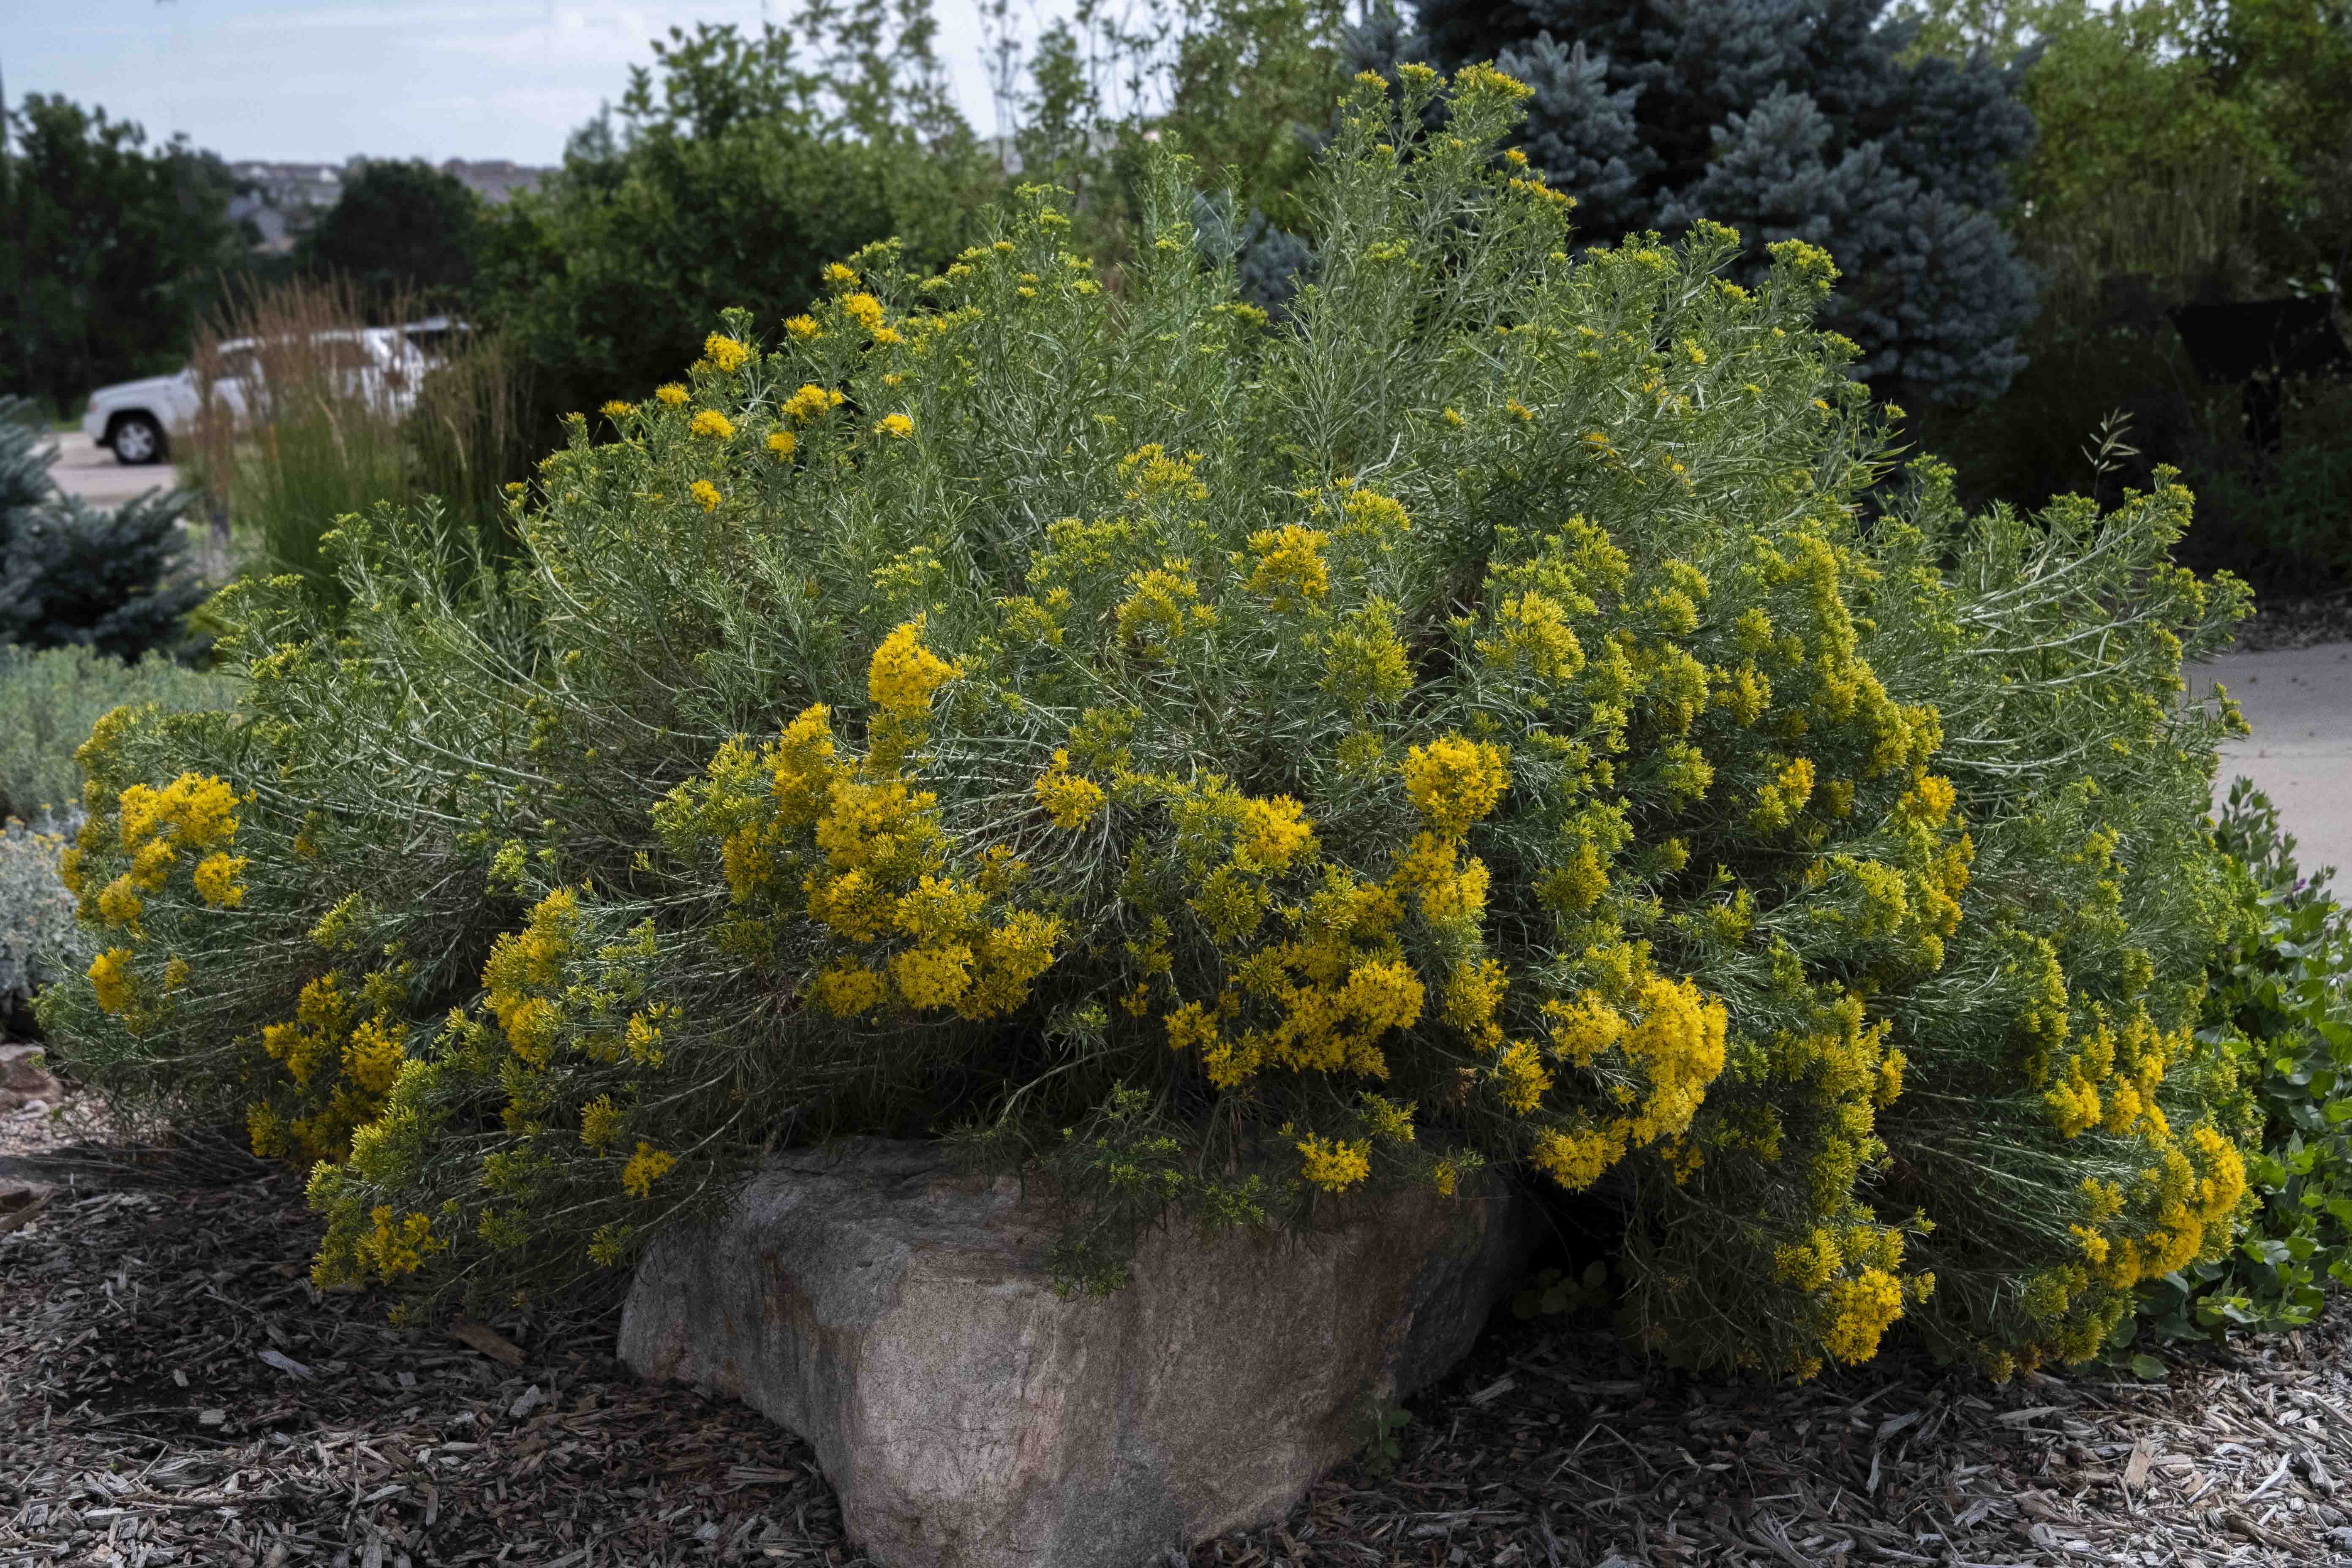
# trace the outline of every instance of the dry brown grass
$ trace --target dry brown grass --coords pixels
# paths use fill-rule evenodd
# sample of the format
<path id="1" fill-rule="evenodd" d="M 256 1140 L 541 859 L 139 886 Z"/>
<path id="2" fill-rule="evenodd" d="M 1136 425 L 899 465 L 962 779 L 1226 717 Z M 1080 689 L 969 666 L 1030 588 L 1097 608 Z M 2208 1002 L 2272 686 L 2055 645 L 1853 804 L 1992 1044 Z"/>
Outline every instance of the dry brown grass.
<path id="1" fill-rule="evenodd" d="M 371 322 L 408 321 L 410 300 L 371 300 L 346 279 L 299 278 L 233 295 L 200 337 L 193 362 L 203 403 L 188 464 L 214 514 L 272 570 L 300 573 L 331 595 L 335 590 L 320 542 L 338 518 L 387 501 L 402 506 L 436 498 L 456 523 L 496 548 L 502 513 L 500 486 L 528 470 L 530 367 L 502 338 L 456 334 L 418 361 L 371 372 L 357 333 Z M 227 389 L 230 383 L 244 390 L 246 408 L 240 416 Z"/>

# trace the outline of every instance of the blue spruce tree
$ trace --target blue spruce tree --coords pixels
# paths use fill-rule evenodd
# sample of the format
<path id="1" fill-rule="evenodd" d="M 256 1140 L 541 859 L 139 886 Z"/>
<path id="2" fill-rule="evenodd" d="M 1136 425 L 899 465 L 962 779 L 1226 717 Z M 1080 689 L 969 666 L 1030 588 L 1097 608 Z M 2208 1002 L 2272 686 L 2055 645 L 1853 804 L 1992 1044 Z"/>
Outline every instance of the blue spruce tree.
<path id="1" fill-rule="evenodd" d="M 1702 216 L 1738 227 L 1759 262 L 1765 245 L 1798 237 L 1827 248 L 1844 275 L 1831 307 L 1830 322 L 1863 346 L 1860 369 L 1882 393 L 1906 400 L 1962 405 L 1998 396 L 2024 363 L 2016 342 L 2033 316 L 2033 278 L 1995 216 L 2008 202 L 2005 169 L 2032 147 L 2033 121 L 2015 95 L 2017 70 L 1935 58 L 1907 62 L 1908 26 L 1883 19 L 1885 0 L 1424 0 L 1416 34 L 1398 23 L 1359 28 L 1349 41 L 1362 63 L 1379 69 L 1421 57 L 1449 69 L 1486 58 L 1534 88 L 1523 146 L 1553 183 L 1579 196 L 1585 232 L 1597 241 L 1653 228 L 1671 234 Z"/>
<path id="2" fill-rule="evenodd" d="M 151 650 L 179 653 L 190 640 L 184 618 L 205 596 L 205 587 L 181 570 L 186 541 L 179 523 L 194 498 L 192 492 L 152 490 L 108 512 L 59 492 L 48 472 L 57 459 L 27 400 L 0 396 L 0 642 L 43 647 L 79 645 L 130 661 Z"/>
<path id="3" fill-rule="evenodd" d="M 1499 52 L 1498 68 L 1532 86 L 1525 151 L 1553 184 L 1578 195 L 1580 222 L 1590 234 L 1613 235 L 1648 226 L 1654 221 L 1648 187 L 1658 165 L 1658 155 L 1643 143 L 1634 110 L 1642 86 L 1611 87 L 1607 57 L 1588 53 L 1586 43 L 1563 44 L 1546 34 Z"/>

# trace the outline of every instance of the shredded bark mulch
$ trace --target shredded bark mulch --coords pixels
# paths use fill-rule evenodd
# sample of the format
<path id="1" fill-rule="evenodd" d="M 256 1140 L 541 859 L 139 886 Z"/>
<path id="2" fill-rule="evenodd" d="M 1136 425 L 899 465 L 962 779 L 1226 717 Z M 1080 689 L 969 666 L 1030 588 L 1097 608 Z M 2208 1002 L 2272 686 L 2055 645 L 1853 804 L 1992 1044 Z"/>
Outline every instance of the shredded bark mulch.
<path id="1" fill-rule="evenodd" d="M 2246 652 L 2299 648 L 2352 639 L 2352 592 L 2338 592 L 2324 595 L 2300 598 L 2282 596 L 2265 597 L 2258 601 L 2255 613 L 2238 626 L 2234 651 Z"/>
<path id="2" fill-rule="evenodd" d="M 47 1171 L 52 1190 L 40 1210 L 0 1238 L 0 1565 L 203 1563 L 386 1568 L 490 1563 L 563 1568 L 612 1564 L 779 1562 L 836 1568 L 860 1563 L 807 1446 L 746 1409 L 639 1384 L 612 1360 L 613 1310 L 517 1317 L 450 1333 L 389 1327 L 381 1296 L 314 1290 L 306 1268 L 318 1226 L 284 1175 L 242 1169 L 223 1151 L 23 1146 L 0 1162 L 0 1189 Z M 1903 1353 L 1802 1387 L 1712 1383 L 1628 1363 L 1606 1334 L 1503 1320 L 1455 1376 L 1415 1400 L 1392 1464 L 1374 1457 L 1320 1484 L 1280 1527 L 1231 1535 L 1194 1549 L 1190 1568 L 1631 1568 L 1636 1564 L 2305 1564 L 2352 1561 L 2352 1525 L 2337 1499 L 2352 1470 L 2347 1316 L 2338 1310 L 2309 1331 L 2228 1352 L 2174 1352 L 2166 1383 L 2036 1376 L 2002 1388 Z"/>

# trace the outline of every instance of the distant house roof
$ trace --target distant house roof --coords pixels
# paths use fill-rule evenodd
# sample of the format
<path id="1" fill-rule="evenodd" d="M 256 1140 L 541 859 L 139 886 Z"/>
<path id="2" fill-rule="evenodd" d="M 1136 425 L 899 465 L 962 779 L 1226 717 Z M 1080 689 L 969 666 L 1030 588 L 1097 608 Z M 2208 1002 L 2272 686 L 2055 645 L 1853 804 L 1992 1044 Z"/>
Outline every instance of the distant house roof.
<path id="1" fill-rule="evenodd" d="M 252 226 L 254 252 L 272 256 L 290 252 L 300 236 L 341 198 L 345 178 L 364 160 L 355 159 L 345 164 L 248 160 L 230 165 L 240 190 L 230 203 L 227 215 L 233 222 Z M 488 205 L 503 205 L 520 192 L 532 190 L 558 171 L 552 168 L 521 165 L 509 161 L 450 159 L 439 165 L 441 171 L 459 181 Z"/>
<path id="2" fill-rule="evenodd" d="M 233 222 L 252 226 L 252 250 L 260 255 L 283 255 L 292 250 L 298 238 L 341 198 L 344 167 L 338 164 L 249 160 L 230 165 L 239 191 L 230 201 L 227 215 Z"/>
<path id="3" fill-rule="evenodd" d="M 486 203 L 499 205 L 509 200 L 517 193 L 537 189 L 545 179 L 558 171 L 551 168 L 520 165 L 506 160 L 468 161 L 452 158 L 440 165 L 442 172 L 458 179 Z"/>

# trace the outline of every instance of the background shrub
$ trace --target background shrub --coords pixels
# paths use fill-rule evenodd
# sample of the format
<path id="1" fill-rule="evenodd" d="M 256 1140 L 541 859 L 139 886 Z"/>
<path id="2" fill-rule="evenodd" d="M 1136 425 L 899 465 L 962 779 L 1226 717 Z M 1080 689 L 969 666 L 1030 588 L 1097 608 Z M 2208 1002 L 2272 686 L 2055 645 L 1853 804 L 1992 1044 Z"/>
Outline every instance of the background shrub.
<path id="1" fill-rule="evenodd" d="M 973 210 L 999 184 L 950 106 L 928 48 L 928 25 L 901 35 L 871 5 L 856 10 L 869 28 L 866 59 L 843 47 L 856 29 L 843 26 L 831 58 L 802 65 L 787 31 L 769 26 L 756 37 L 710 25 L 654 43 L 655 67 L 635 71 L 614 120 L 598 120 L 575 135 L 550 190 L 518 196 L 484 232 L 478 317 L 502 329 L 535 371 L 534 445 L 562 440 L 558 416 L 615 398 L 639 399 L 691 357 L 719 308 L 745 307 L 769 333 L 809 297 L 826 261 L 890 235 L 902 237 L 911 259 L 936 263 L 965 241 Z"/>
<path id="2" fill-rule="evenodd" d="M 9 719 L 0 729 L 0 817 L 17 816 L 29 822 L 73 816 L 79 811 L 83 782 L 74 754 L 101 716 L 122 705 L 172 711 L 234 706 L 239 683 L 232 677 L 193 669 L 153 654 L 130 665 L 81 646 L 45 650 L 0 645 L 0 709 Z"/>
<path id="3" fill-rule="evenodd" d="M 2200 525 L 2184 543 L 2183 557 L 2207 569 L 2226 568 L 2242 573 L 2282 595 L 2309 595 L 2352 583 L 2352 383 L 2307 379 L 2290 384 L 2284 398 L 2282 441 L 2275 452 L 2260 449 L 2242 438 L 2242 401 L 2233 389 L 2203 399 L 2201 439 L 2180 443 L 2191 455 L 2188 468 L 2200 496 Z"/>
<path id="4" fill-rule="evenodd" d="M 194 365 L 201 412 L 194 430 L 194 467 L 217 511 L 251 533 L 268 569 L 296 574 L 330 596 L 336 588 L 320 545 L 339 517 L 386 500 L 405 502 L 410 497 L 400 427 L 418 388 L 403 383 L 414 371 L 376 372 L 360 334 L 373 313 L 352 279 L 299 278 L 250 289 L 228 302 L 198 342 Z M 225 380 L 237 383 L 243 408 L 220 389 Z M 394 306 L 393 320 L 407 315 L 404 305 Z"/>
<path id="5" fill-rule="evenodd" d="M 184 353 L 187 333 L 204 312 L 219 273 L 238 264 L 240 248 L 226 211 L 236 184 L 224 161 L 177 138 L 151 147 L 142 128 L 52 95 L 34 93 L 5 110 L 10 134 L 0 138 L 0 394 L 36 397 L 47 412 L 67 414 L 96 385 L 173 370 Z"/>
<path id="6" fill-rule="evenodd" d="M 2342 543 L 2343 396 L 2324 381 L 2289 384 L 2290 427 L 2279 450 L 2265 453 L 2250 441 L 2239 388 L 2200 384 L 2166 311 L 2180 304 L 2344 294 L 2352 244 L 2352 26 L 2326 0 L 2224 0 L 2210 5 L 2052 4 L 1996 8 L 1940 1 L 1913 7 L 1926 46 L 1955 63 L 1989 57 L 2021 77 L 2021 99 L 2041 126 L 2031 153 L 2017 169 L 2017 202 L 2007 221 L 2040 277 L 2041 316 L 2020 345 L 2030 363 L 2007 397 L 1967 410 L 1915 406 L 1917 439 L 1958 461 L 1968 499 L 2032 507 L 2087 482 L 2080 450 L 2111 412 L 2131 415 L 2136 448 L 2111 483 L 2147 487 L 2159 465 L 2182 469 L 2200 499 L 2183 559 L 2250 575 L 2263 592 L 2305 595 L 2352 584 Z"/>
<path id="7" fill-rule="evenodd" d="M 59 858 L 80 818 L 81 780 L 73 755 L 100 716 L 125 704 L 167 711 L 233 703 L 235 684 L 231 679 L 189 669 L 152 652 L 131 667 L 79 645 L 46 650 L 0 644 L 0 1025 L 29 1023 L 20 1007 L 41 985 L 80 970 L 94 953 L 74 920 L 75 901 L 59 879 Z"/>
<path id="8" fill-rule="evenodd" d="M 2010 201 L 2007 170 L 2033 145 L 2033 118 L 2016 100 L 2018 76 L 1985 61 L 1910 54 L 1914 29 L 1872 4 L 1814 11 L 1774 0 L 1708 0 L 1673 5 L 1562 0 L 1428 0 L 1416 9 L 1423 36 L 1396 42 L 1402 58 L 1428 58 L 1449 68 L 1488 58 L 1534 88 L 1522 145 L 1555 184 L 1580 200 L 1582 225 L 1598 239 L 1711 220 L 1741 229 L 1759 267 L 1766 245 L 1796 237 L 1827 249 L 1847 279 L 1824 308 L 1824 321 L 1863 346 L 1855 369 L 1885 396 L 1908 403 L 1970 405 L 2000 395 L 2022 363 L 2016 340 L 2033 317 L 2034 282 L 2000 220 Z"/>
<path id="9" fill-rule="evenodd" d="M 258 556 L 264 570 L 293 573 L 331 602 L 341 593 L 320 544 L 341 518 L 383 502 L 438 504 L 449 525 L 474 535 L 495 559 L 505 551 L 506 486 L 529 470 L 534 374 L 511 339 L 494 332 L 445 333 L 431 361 L 414 357 L 386 374 L 362 374 L 368 356 L 358 336 L 373 320 L 405 321 L 415 314 L 414 300 L 404 295 L 386 306 L 350 278 L 299 278 L 247 290 L 206 327 L 194 364 L 205 400 L 190 459 L 215 515 Z M 215 389 L 232 376 L 243 387 L 244 413 Z"/>
<path id="10" fill-rule="evenodd" d="M 2345 1091 L 2352 1077 L 2352 921 L 2327 889 L 2328 870 L 2302 876 L 2272 803 L 2241 778 L 2232 790 L 2217 838 L 2240 866 L 2241 925 L 2215 967 L 2203 1036 L 2239 1058 L 2261 1152 L 2248 1169 L 2259 1205 L 2246 1234 L 2231 1252 L 2192 1265 L 2147 1286 L 2145 1310 L 2159 1333 L 2220 1337 L 2231 1328 L 2291 1329 L 2310 1322 L 2324 1303 L 2326 1283 L 2352 1283 L 2352 1100 Z"/>
<path id="11" fill-rule="evenodd" d="M 2195 1039 L 2200 975 L 2231 921 L 2231 883 L 2202 825 L 2221 715 L 2180 703 L 2179 659 L 2223 640 L 2243 596 L 2170 566 L 2185 492 L 1965 516 L 1942 468 L 1915 464 L 1886 516 L 1864 521 L 1890 458 L 1845 340 L 1812 327 L 1835 270 L 1817 247 L 1785 243 L 1752 289 L 1720 275 L 1742 247 L 1727 229 L 1570 256 L 1565 200 L 1502 148 L 1526 89 L 1484 68 L 1456 77 L 1444 130 L 1423 130 L 1443 84 L 1417 67 L 1356 88 L 1310 196 L 1318 268 L 1275 328 L 1201 254 L 1187 171 L 1160 155 L 1118 296 L 1074 249 L 1055 193 L 1033 189 L 981 243 L 928 278 L 886 245 L 849 258 L 767 353 L 735 314 L 683 380 L 577 421 L 516 510 L 517 567 L 487 574 L 436 521 L 383 508 L 336 543 L 350 613 L 332 628 L 283 584 L 242 584 L 224 602 L 250 684 L 238 712 L 111 717 L 87 749 L 93 813 L 65 868 L 101 952 L 42 1007 L 70 1063 L 116 1093 L 246 1120 L 257 1147 L 305 1163 L 330 1228 L 318 1272 L 501 1300 L 621 1263 L 669 1217 L 715 1201 L 754 1150 L 854 1130 L 958 1133 L 983 1157 L 1038 1163 L 1069 1204 L 1059 1264 L 1073 1285 L 1111 1288 L 1142 1223 L 1280 1224 L 1367 1182 L 1461 1183 L 1503 1161 L 1622 1208 L 1636 1329 L 1684 1359 L 1795 1372 L 1868 1358 L 1898 1317 L 1993 1369 L 2096 1354 L 2146 1279 L 2223 1250 L 2245 1195 L 2232 1058 Z"/>
<path id="12" fill-rule="evenodd" d="M 450 309 L 473 284 L 480 242 L 481 203 L 460 180 L 420 160 L 368 160 L 343 181 L 337 202 L 303 237 L 297 250 L 297 263 L 319 277 L 344 279 L 378 312 Z"/>
<path id="13" fill-rule="evenodd" d="M 178 525 L 192 498 L 182 492 L 152 491 L 108 512 L 60 493 L 48 477 L 57 454 L 26 400 L 0 397 L 0 642 L 43 647 L 84 646 L 120 658 L 136 658 L 152 650 L 176 651 L 188 640 L 184 619 L 205 591 L 179 569 L 187 543 Z"/>
<path id="14" fill-rule="evenodd" d="M 86 965 L 95 952 L 75 921 L 75 900 L 58 879 L 58 863 L 68 839 L 53 820 L 33 825 L 10 818 L 0 819 L 0 1035 L 10 1034 L 26 1004 L 39 988 Z"/>

